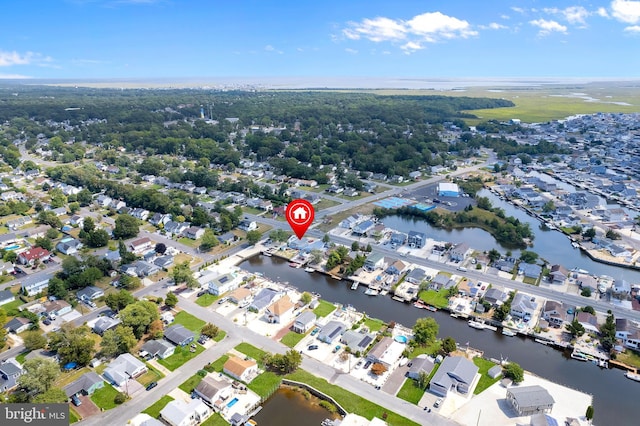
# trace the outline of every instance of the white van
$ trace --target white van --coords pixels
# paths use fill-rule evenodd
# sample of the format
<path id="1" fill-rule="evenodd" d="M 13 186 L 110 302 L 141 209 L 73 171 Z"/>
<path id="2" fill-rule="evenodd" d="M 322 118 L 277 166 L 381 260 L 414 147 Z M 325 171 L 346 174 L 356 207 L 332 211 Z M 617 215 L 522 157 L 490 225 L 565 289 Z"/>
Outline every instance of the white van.
<path id="1" fill-rule="evenodd" d="M 460 266 L 456 269 L 459 271 L 463 272 L 467 272 L 467 268 Z"/>

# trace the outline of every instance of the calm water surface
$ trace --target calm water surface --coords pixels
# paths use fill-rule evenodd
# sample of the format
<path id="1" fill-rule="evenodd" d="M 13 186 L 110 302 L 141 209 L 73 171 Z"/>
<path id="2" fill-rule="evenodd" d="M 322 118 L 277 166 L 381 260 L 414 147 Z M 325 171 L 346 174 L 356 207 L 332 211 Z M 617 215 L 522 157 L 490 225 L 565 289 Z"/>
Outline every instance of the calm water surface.
<path id="1" fill-rule="evenodd" d="M 502 357 L 518 363 L 525 369 L 545 378 L 593 395 L 595 415 L 594 422 L 600 425 L 637 425 L 637 401 L 640 394 L 640 383 L 634 382 L 625 378 L 621 370 L 601 370 L 594 365 L 573 360 L 561 352 L 536 343 L 532 340 L 515 337 L 511 338 L 487 331 L 479 331 L 468 327 L 465 321 L 455 319 L 442 312 L 431 313 L 391 300 L 388 296 L 369 297 L 363 294 L 364 288 L 353 292 L 346 281 L 338 281 L 318 273 L 308 273 L 303 270 L 288 267 L 286 261 L 273 257 L 257 256 L 246 261 L 239 266 L 249 271 L 259 272 L 272 279 L 289 283 L 303 291 L 317 291 L 325 300 L 352 305 L 358 310 L 385 321 L 395 321 L 411 328 L 417 319 L 426 315 L 432 315 L 440 325 L 440 337 L 452 336 L 463 345 L 469 342 L 470 346 L 484 351 L 485 356 L 498 359 Z M 301 423 L 267 423 L 292 425 Z"/>
<path id="2" fill-rule="evenodd" d="M 312 404 L 302 396 L 300 392 L 285 388 L 282 388 L 277 391 L 263 404 L 263 409 L 253 419 L 261 426 L 319 426 L 323 420 L 332 416 L 327 410 L 317 405 Z"/>

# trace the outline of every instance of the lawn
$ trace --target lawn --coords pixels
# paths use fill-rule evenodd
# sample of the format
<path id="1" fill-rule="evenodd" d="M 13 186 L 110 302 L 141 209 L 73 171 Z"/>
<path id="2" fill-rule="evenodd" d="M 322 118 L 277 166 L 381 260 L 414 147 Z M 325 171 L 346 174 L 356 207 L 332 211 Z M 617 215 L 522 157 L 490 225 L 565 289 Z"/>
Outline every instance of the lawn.
<path id="1" fill-rule="evenodd" d="M 70 407 L 69 414 L 69 424 L 72 424 L 77 422 L 80 420 L 80 416 Z"/>
<path id="2" fill-rule="evenodd" d="M 625 352 L 617 354 L 616 360 L 637 368 L 640 368 L 640 353 L 634 351 L 630 349 L 626 349 Z"/>
<path id="3" fill-rule="evenodd" d="M 174 324 L 180 324 L 187 328 L 195 333 L 199 333 L 202 328 L 205 324 L 205 321 L 199 319 L 185 311 L 182 311 L 175 315 L 175 319 Z"/>
<path id="4" fill-rule="evenodd" d="M 139 383 L 146 387 L 150 382 L 156 382 L 164 377 L 162 373 L 150 365 L 146 364 L 148 371 L 142 375 L 136 378 Z"/>
<path id="5" fill-rule="evenodd" d="M 199 305 L 199 306 L 206 307 L 210 306 L 212 303 L 219 299 L 219 297 L 209 293 L 207 293 L 197 298 L 195 303 Z"/>
<path id="6" fill-rule="evenodd" d="M 419 298 L 426 303 L 439 308 L 444 308 L 448 306 L 449 302 L 448 294 L 448 290 L 444 288 L 438 291 L 432 290 L 428 290 L 420 292 Z"/>
<path id="7" fill-rule="evenodd" d="M 179 386 L 179 388 L 188 394 L 191 394 L 192 392 L 202 380 L 204 378 L 197 374 L 196 374 L 192 376 Z"/>
<path id="8" fill-rule="evenodd" d="M 188 361 L 194 358 L 204 351 L 204 348 L 200 345 L 196 343 L 196 348 L 194 352 L 191 352 L 189 347 L 177 347 L 174 354 L 164 359 L 158 360 L 158 363 L 162 365 L 171 371 L 173 371 L 178 368 L 184 364 Z"/>
<path id="9" fill-rule="evenodd" d="M 177 241 L 182 244 L 186 245 L 193 248 L 197 247 L 199 244 L 199 242 L 190 238 L 184 237 L 182 237 L 177 240 Z"/>
<path id="10" fill-rule="evenodd" d="M 223 367 L 226 362 L 229 358 L 229 356 L 228 355 L 224 355 L 220 357 L 220 358 L 204 367 L 205 370 L 209 372 L 221 372 L 223 371 Z"/>
<path id="11" fill-rule="evenodd" d="M 475 395 L 479 394 L 498 381 L 500 377 L 493 379 L 488 376 L 488 370 L 497 364 L 479 357 L 475 357 L 473 360 L 474 364 L 479 367 L 479 372 L 481 376 L 475 389 L 474 392 Z"/>
<path id="12" fill-rule="evenodd" d="M 441 347 L 441 340 L 437 340 L 429 345 L 423 346 L 418 346 L 412 347 L 411 353 L 411 358 L 414 358 L 421 354 L 434 355 L 440 351 Z"/>
<path id="13" fill-rule="evenodd" d="M 316 377 L 302 369 L 287 375 L 286 378 L 296 381 L 305 383 L 335 399 L 347 412 L 357 414 L 371 420 L 374 417 L 383 418 L 386 413 L 386 422 L 391 425 L 398 426 L 405 426 L 413 425 L 417 426 L 419 424 L 390 411 L 381 406 L 371 402 L 338 386 L 330 384 L 326 380 Z"/>
<path id="14" fill-rule="evenodd" d="M 26 357 L 31 351 L 24 351 L 17 355 L 16 357 L 16 361 L 18 361 L 21 365 L 25 363 Z"/>
<path id="15" fill-rule="evenodd" d="M 386 324 L 381 320 L 367 317 L 364 322 L 364 324 L 370 331 L 371 332 L 377 332 Z"/>
<path id="16" fill-rule="evenodd" d="M 55 387 L 62 388 L 67 385 L 78 379 L 82 375 L 91 371 L 88 367 L 84 367 L 76 370 L 72 370 L 67 372 L 63 372 L 54 382 Z"/>
<path id="17" fill-rule="evenodd" d="M 17 299 L 11 302 L 5 304 L 1 306 L 4 310 L 6 312 L 7 316 L 17 316 L 20 311 L 19 311 L 18 307 L 23 305 L 26 303 L 21 300 L 22 299 L 17 298 Z"/>
<path id="18" fill-rule="evenodd" d="M 280 342 L 285 345 L 291 348 L 295 347 L 306 335 L 307 334 L 303 334 L 292 331 L 290 331 L 282 338 Z"/>
<path id="19" fill-rule="evenodd" d="M 336 308 L 336 306 L 331 303 L 324 300 L 319 300 L 319 305 L 315 308 L 313 312 L 319 317 L 325 317 L 332 313 Z"/>
<path id="20" fill-rule="evenodd" d="M 142 412 L 147 414 L 152 417 L 157 419 L 160 415 L 160 411 L 170 402 L 175 399 L 168 395 L 164 395 L 157 401 L 153 404 L 142 411 Z"/>
<path id="21" fill-rule="evenodd" d="M 105 410 L 112 409 L 118 405 L 114 402 L 115 397 L 120 393 L 110 384 L 106 384 L 103 388 L 96 390 L 90 398 L 97 406 Z"/>
<path id="22" fill-rule="evenodd" d="M 258 376 L 247 385 L 248 388 L 257 394 L 262 398 L 265 398 L 271 395 L 280 385 L 282 377 L 272 372 L 264 372 Z"/>
<path id="23" fill-rule="evenodd" d="M 229 423 L 218 413 L 214 413 L 211 417 L 208 418 L 205 422 L 201 423 L 201 426 L 228 426 Z"/>
<path id="24" fill-rule="evenodd" d="M 252 358 L 260 364 L 263 357 L 268 353 L 248 343 L 244 342 L 235 347 L 236 350 Z"/>
<path id="25" fill-rule="evenodd" d="M 318 211 L 327 208 L 332 207 L 339 204 L 339 203 L 333 200 L 325 199 L 321 199 L 315 206 L 315 210 Z"/>
<path id="26" fill-rule="evenodd" d="M 413 404 L 418 404 L 424 394 L 425 390 L 417 386 L 417 381 L 407 378 L 404 383 L 400 390 L 396 396 L 399 398 L 409 402 Z"/>
<path id="27" fill-rule="evenodd" d="M 219 342 L 223 340 L 225 338 L 226 334 L 226 332 L 222 330 L 219 330 L 218 334 L 212 339 L 216 342 Z"/>

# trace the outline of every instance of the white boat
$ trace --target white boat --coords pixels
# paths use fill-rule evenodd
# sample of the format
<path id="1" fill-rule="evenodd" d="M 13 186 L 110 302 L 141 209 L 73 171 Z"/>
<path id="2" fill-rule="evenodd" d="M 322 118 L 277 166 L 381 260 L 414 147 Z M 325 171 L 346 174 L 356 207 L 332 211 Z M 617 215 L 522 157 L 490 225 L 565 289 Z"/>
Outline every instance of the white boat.
<path id="1" fill-rule="evenodd" d="M 625 377 L 629 378 L 628 379 L 640 382 L 640 374 L 629 372 L 631 371 L 627 371 L 626 373 L 625 371 Z"/>
<path id="2" fill-rule="evenodd" d="M 571 358 L 576 359 L 576 360 L 585 362 L 588 361 L 588 356 L 583 353 L 574 351 L 571 355 Z"/>
<path id="3" fill-rule="evenodd" d="M 571 271 L 576 272 L 582 274 L 589 274 L 589 271 L 585 270 L 586 269 L 581 269 L 577 267 L 576 267 Z"/>
<path id="4" fill-rule="evenodd" d="M 502 336 L 503 335 L 510 337 L 513 337 L 517 335 L 517 333 L 512 330 L 507 328 L 503 328 L 502 332 Z"/>
<path id="5" fill-rule="evenodd" d="M 573 248 L 577 248 L 575 249 L 579 248 L 579 244 L 576 242 L 572 242 L 571 244 Z"/>
<path id="6" fill-rule="evenodd" d="M 372 296 L 376 296 L 380 293 L 379 292 L 378 290 L 370 289 L 370 288 L 365 291 L 366 296 L 367 295 Z"/>
<path id="7" fill-rule="evenodd" d="M 355 281 L 354 281 L 351 287 L 351 290 L 357 290 L 358 286 L 359 286 L 359 282 Z"/>
<path id="8" fill-rule="evenodd" d="M 315 271 L 314 269 L 310 267 L 307 267 L 304 269 L 305 271 L 310 273 Z"/>
<path id="9" fill-rule="evenodd" d="M 468 323 L 469 326 L 480 330 L 484 330 L 486 327 L 486 325 L 482 322 L 471 320 L 469 320 Z"/>

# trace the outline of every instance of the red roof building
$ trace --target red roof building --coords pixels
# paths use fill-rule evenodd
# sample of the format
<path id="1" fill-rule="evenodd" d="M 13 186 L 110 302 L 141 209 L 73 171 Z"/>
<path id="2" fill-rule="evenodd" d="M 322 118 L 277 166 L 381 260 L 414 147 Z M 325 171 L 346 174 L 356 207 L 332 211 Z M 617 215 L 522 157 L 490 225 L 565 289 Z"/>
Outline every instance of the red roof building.
<path id="1" fill-rule="evenodd" d="M 24 265 L 31 265 L 37 260 L 43 261 L 50 259 L 50 252 L 44 248 L 38 247 L 34 247 L 31 249 L 23 252 L 18 255 L 18 262 Z"/>

